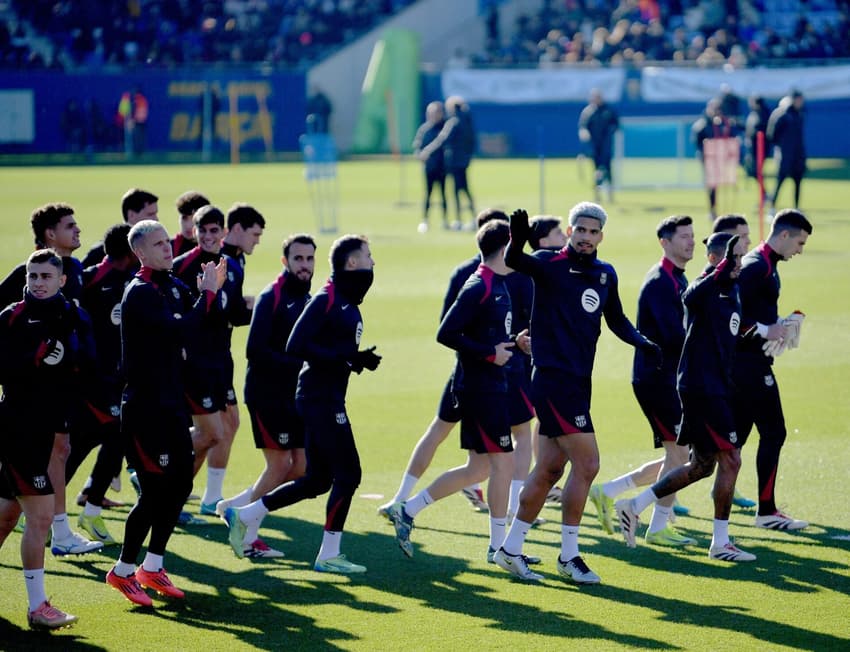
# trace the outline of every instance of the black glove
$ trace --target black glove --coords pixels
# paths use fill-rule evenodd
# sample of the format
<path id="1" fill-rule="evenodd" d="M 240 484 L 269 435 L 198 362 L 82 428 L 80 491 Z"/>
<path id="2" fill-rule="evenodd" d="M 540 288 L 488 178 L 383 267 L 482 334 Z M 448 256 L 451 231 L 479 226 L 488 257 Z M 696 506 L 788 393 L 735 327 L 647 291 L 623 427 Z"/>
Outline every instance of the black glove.
<path id="1" fill-rule="evenodd" d="M 735 263 L 735 254 L 734 250 L 736 246 L 740 239 L 740 235 L 736 234 L 727 242 L 725 253 L 725 257 L 726 261 L 734 267 Z"/>
<path id="2" fill-rule="evenodd" d="M 655 369 L 661 369 L 663 362 L 663 354 L 660 346 L 649 340 L 647 340 L 641 347 L 641 349 L 645 355 L 649 363 L 655 363 Z"/>
<path id="3" fill-rule="evenodd" d="M 351 369 L 356 373 L 360 374 L 365 369 L 373 371 L 377 369 L 381 361 L 382 357 L 374 352 L 377 347 L 373 346 L 367 349 L 356 353 L 353 360 L 349 362 Z"/>
<path id="4" fill-rule="evenodd" d="M 511 215 L 509 219 L 511 239 L 515 245 L 521 247 L 527 242 L 530 231 L 528 213 L 523 209 L 516 209 Z"/>
<path id="5" fill-rule="evenodd" d="M 724 281 L 728 280 L 735 269 L 736 265 L 736 260 L 735 247 L 740 239 L 740 235 L 733 235 L 727 243 L 725 251 L 722 269 L 718 274 L 717 279 L 720 281 Z"/>

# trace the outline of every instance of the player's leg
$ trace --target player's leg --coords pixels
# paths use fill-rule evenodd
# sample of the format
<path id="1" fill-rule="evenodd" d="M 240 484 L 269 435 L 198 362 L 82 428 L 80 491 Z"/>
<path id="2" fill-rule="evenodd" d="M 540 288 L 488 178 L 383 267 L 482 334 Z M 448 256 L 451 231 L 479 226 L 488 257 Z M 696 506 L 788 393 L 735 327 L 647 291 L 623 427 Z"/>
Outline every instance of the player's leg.
<path id="1" fill-rule="evenodd" d="M 21 546 L 21 554 L 23 573 L 28 599 L 28 621 L 31 627 L 52 629 L 67 626 L 76 621 L 77 617 L 66 613 L 52 606 L 48 600 L 44 584 L 44 541 L 50 530 L 54 509 L 54 495 L 28 495 L 18 497 L 19 507 L 9 510 L 9 514 L 19 514 L 22 510 L 25 515 L 27 524 L 22 537 Z M 10 502 L 1 498 L 0 502 Z"/>
<path id="2" fill-rule="evenodd" d="M 223 438 L 224 426 L 220 413 L 217 411 L 211 413 L 195 414 L 192 415 L 192 421 L 194 425 L 192 432 L 192 440 L 195 457 L 193 467 L 193 473 L 197 474 L 201 467 L 207 459 L 208 451 L 218 442 Z"/>
<path id="3" fill-rule="evenodd" d="M 390 501 L 378 508 L 378 514 L 389 518 L 387 511 L 392 504 L 408 500 L 418 480 L 428 468 L 438 447 L 448 436 L 455 424 L 460 421 L 460 404 L 456 395 L 453 390 L 453 380 L 450 376 L 445 386 L 440 401 L 436 415 L 416 444 L 413 450 L 397 491 Z"/>
<path id="4" fill-rule="evenodd" d="M 100 541 L 105 545 L 111 545 L 117 543 L 109 531 L 101 514 L 104 504 L 106 491 L 115 476 L 120 474 L 123 452 L 118 420 L 100 426 L 101 438 L 102 443 L 94 466 L 91 473 L 89 485 L 82 494 L 85 498 L 84 508 L 78 519 L 78 524 L 93 540 Z"/>
<path id="5" fill-rule="evenodd" d="M 65 469 L 71 450 L 70 433 L 55 433 L 53 447 L 51 451 L 47 472 L 54 489 L 54 513 L 51 542 L 51 551 L 54 555 L 61 556 L 69 554 L 82 554 L 103 548 L 103 543 L 99 541 L 91 541 L 71 529 L 70 522 L 66 509 L 66 478 Z"/>
<path id="6" fill-rule="evenodd" d="M 235 392 L 232 387 L 227 390 L 227 400 L 226 405 L 220 413 L 222 428 L 222 437 L 207 451 L 207 484 L 201 500 L 201 514 L 215 514 L 215 506 L 223 495 L 223 485 L 226 468 L 229 461 L 230 452 L 240 423 L 238 407 L 235 401 Z"/>
<path id="7" fill-rule="evenodd" d="M 730 542 L 728 531 L 729 519 L 736 480 L 741 465 L 740 450 L 736 448 L 719 451 L 717 455 L 717 472 L 713 492 L 715 508 L 712 539 L 709 553 L 709 557 L 729 561 L 752 561 L 756 559 L 755 555 L 743 551 Z"/>
<path id="8" fill-rule="evenodd" d="M 442 215 L 442 224 L 444 229 L 449 229 L 446 187 L 446 174 L 443 168 L 436 173 L 436 183 L 438 186 L 440 192 Z"/>

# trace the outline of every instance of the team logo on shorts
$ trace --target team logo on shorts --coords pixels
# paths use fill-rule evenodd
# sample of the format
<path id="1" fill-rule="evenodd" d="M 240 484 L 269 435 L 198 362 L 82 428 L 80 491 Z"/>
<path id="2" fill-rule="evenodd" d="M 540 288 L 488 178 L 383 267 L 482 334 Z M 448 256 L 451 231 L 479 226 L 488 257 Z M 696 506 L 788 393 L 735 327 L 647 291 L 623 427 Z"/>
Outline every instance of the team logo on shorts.
<path id="1" fill-rule="evenodd" d="M 206 409 L 210 409 L 211 408 L 213 403 L 211 398 L 209 397 L 204 397 L 202 400 L 202 407 Z"/>
<path id="2" fill-rule="evenodd" d="M 170 460 L 168 454 L 161 454 L 159 457 L 159 465 L 164 468 L 168 466 Z"/>
<path id="3" fill-rule="evenodd" d="M 771 387 L 773 386 L 775 381 L 773 376 L 769 374 L 764 377 L 764 382 L 766 387 Z"/>
<path id="4" fill-rule="evenodd" d="M 175 299 L 180 299 L 180 293 L 177 287 L 173 285 L 172 289 L 172 293 Z"/>
<path id="5" fill-rule="evenodd" d="M 117 303 L 112 309 L 110 313 L 110 320 L 113 325 L 118 326 L 121 324 L 121 304 Z"/>
<path id="6" fill-rule="evenodd" d="M 235 399 L 235 393 L 234 389 L 230 388 L 232 389 L 228 389 L 226 395 L 226 399 L 229 401 L 234 401 Z"/>
<path id="7" fill-rule="evenodd" d="M 228 297 L 226 292 L 222 289 L 220 293 L 221 295 L 221 305 L 222 309 L 226 309 L 228 302 Z"/>
<path id="8" fill-rule="evenodd" d="M 599 295 L 594 289 L 588 288 L 581 294 L 581 305 L 584 310 L 589 313 L 595 312 L 601 303 Z"/>
<path id="9" fill-rule="evenodd" d="M 120 406 L 116 405 L 112 405 L 109 409 L 111 417 L 119 417 L 120 415 Z"/>
<path id="10" fill-rule="evenodd" d="M 499 444 L 501 448 L 507 448 L 510 444 L 510 436 L 508 435 L 503 435 L 505 436 L 501 436 L 499 440 Z"/>
<path id="11" fill-rule="evenodd" d="M 733 336 L 737 336 L 739 331 L 740 323 L 740 317 L 737 312 L 733 312 L 730 318 L 729 327 L 730 331 Z"/>
<path id="12" fill-rule="evenodd" d="M 174 313 L 174 315 L 173 315 L 175 320 L 179 320 L 182 319 L 182 315 L 179 313 Z"/>
<path id="13" fill-rule="evenodd" d="M 39 490 L 44 489 L 47 485 L 47 481 L 46 476 L 42 475 L 33 477 L 33 486 Z"/>
<path id="14" fill-rule="evenodd" d="M 357 345 L 359 345 L 361 341 L 361 338 L 363 330 L 363 326 L 362 322 L 358 322 L 357 327 L 356 325 L 355 337 Z"/>
<path id="15" fill-rule="evenodd" d="M 729 434 L 728 438 L 731 444 L 732 443 L 733 444 L 737 443 L 738 439 L 737 434 L 735 431 L 731 431 Z"/>
<path id="16" fill-rule="evenodd" d="M 585 415 L 577 415 L 574 420 L 575 424 L 578 428 L 584 428 L 587 424 L 587 419 Z"/>
<path id="17" fill-rule="evenodd" d="M 56 341 L 53 347 L 43 359 L 44 363 L 51 366 L 55 366 L 61 362 L 64 356 L 64 346 L 61 341 Z"/>
<path id="18" fill-rule="evenodd" d="M 342 425 L 343 425 L 348 422 L 347 421 L 347 416 L 345 412 L 339 412 L 341 413 L 336 413 L 335 417 L 337 424 Z"/>
<path id="19" fill-rule="evenodd" d="M 280 433 L 278 436 L 278 443 L 281 445 L 286 445 L 289 443 L 289 439 L 290 437 L 289 433 Z"/>

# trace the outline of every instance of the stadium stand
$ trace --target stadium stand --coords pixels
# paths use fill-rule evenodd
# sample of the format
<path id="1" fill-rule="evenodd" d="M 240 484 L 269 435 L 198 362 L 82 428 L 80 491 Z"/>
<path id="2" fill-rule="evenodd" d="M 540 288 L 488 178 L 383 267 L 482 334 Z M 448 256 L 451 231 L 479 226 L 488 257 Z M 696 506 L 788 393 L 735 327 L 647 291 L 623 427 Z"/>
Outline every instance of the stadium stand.
<path id="1" fill-rule="evenodd" d="M 409 0 L 183 0 L 0 0 L 0 66 L 7 69 L 55 68 L 68 70 L 140 65 L 164 68 L 181 65 L 263 63 L 286 68 L 305 68 L 415 1 Z M 487 42 L 468 60 L 470 66 L 545 65 L 576 63 L 638 66 L 651 61 L 677 62 L 707 66 L 729 64 L 739 67 L 768 64 L 775 60 L 850 58 L 850 0 L 581 0 L 542 0 L 538 12 L 518 17 L 514 31 L 502 40 L 498 27 L 498 3 L 491 3 L 482 18 L 487 23 Z"/>

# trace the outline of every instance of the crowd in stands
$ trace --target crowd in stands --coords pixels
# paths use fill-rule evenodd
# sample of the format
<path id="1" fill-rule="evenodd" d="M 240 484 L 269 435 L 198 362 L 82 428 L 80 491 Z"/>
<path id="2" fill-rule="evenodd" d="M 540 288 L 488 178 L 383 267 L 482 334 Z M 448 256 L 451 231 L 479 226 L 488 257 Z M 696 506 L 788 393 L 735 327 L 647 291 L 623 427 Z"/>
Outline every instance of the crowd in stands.
<path id="1" fill-rule="evenodd" d="M 736 67 L 758 65 L 775 59 L 826 59 L 850 57 L 850 3 L 844 0 L 565 0 L 542 0 L 539 12 L 518 17 L 514 33 L 502 40 L 493 20 L 488 21 L 488 37 L 483 53 L 472 60 L 473 65 L 490 65 L 584 63 L 615 65 L 639 65 L 652 61 L 668 61 L 704 65 L 731 64 Z"/>
<path id="2" fill-rule="evenodd" d="M 7 68 L 56 68 L 67 69 L 143 65 L 157 67 L 218 63 L 265 63 L 290 67 L 308 64 L 343 43 L 348 42 L 414 1 L 410 0 L 83 0 L 13 0 L 6 19 L 0 18 L 0 66 Z"/>
<path id="3" fill-rule="evenodd" d="M 5 16 L 0 13 L 0 67 L 16 69 L 56 68 L 65 70 L 140 65 L 159 67 L 219 63 L 263 63 L 287 67 L 307 66 L 416 0 L 167 0 L 9 0 Z M 501 38 L 497 3 L 491 3 L 483 19 L 487 36 L 479 54 L 470 58 L 470 65 L 554 65 L 560 63 L 587 63 L 610 65 L 640 65 L 648 61 L 667 61 L 714 65 L 752 66 L 779 59 L 829 59 L 850 57 L 850 0 L 541 0 L 537 13 L 520 16 L 512 33 Z"/>

